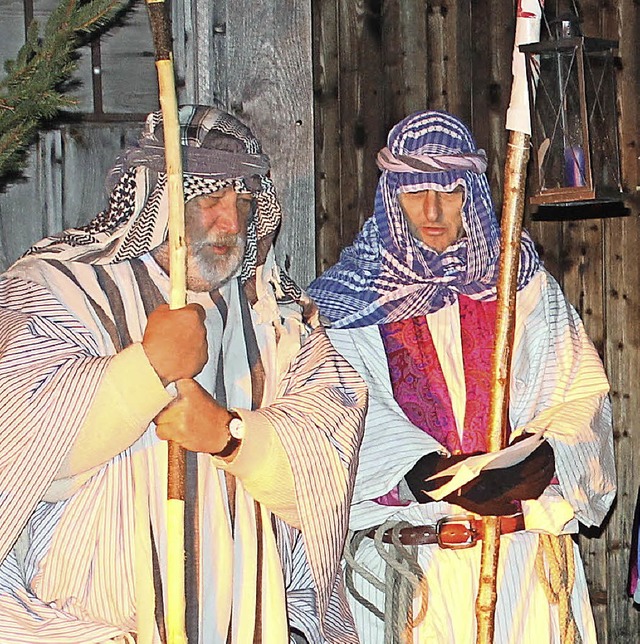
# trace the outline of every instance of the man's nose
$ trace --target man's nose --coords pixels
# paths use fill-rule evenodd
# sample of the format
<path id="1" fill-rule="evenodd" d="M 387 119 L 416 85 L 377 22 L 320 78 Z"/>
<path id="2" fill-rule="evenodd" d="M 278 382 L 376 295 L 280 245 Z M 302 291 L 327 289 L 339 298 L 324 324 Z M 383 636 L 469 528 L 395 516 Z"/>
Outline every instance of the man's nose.
<path id="1" fill-rule="evenodd" d="M 240 218 L 235 198 L 231 201 L 220 205 L 217 215 L 215 226 L 219 231 L 228 234 L 238 234 L 240 231 Z"/>
<path id="2" fill-rule="evenodd" d="M 440 213 L 439 211 L 437 195 L 436 191 L 428 190 L 425 195 L 425 198 L 423 204 L 423 209 L 425 216 L 428 221 L 437 221 L 439 217 Z"/>

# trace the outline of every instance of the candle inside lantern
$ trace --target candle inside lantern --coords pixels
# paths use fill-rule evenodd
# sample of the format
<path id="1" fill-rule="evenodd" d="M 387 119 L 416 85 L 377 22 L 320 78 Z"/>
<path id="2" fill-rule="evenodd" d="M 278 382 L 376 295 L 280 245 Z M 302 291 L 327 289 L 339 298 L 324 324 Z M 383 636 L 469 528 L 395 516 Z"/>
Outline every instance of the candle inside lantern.
<path id="1" fill-rule="evenodd" d="M 585 186 L 586 182 L 585 175 L 585 162 L 584 153 L 580 145 L 573 145 L 565 148 L 564 153 L 565 166 L 564 167 L 564 178 L 566 187 L 578 187 Z"/>

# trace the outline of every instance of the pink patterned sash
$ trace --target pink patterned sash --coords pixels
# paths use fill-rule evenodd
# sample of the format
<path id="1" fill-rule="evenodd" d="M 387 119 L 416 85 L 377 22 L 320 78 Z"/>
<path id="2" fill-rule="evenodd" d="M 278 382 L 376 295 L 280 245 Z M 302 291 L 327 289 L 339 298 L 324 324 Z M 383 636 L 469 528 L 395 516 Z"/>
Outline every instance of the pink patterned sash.
<path id="1" fill-rule="evenodd" d="M 462 440 L 457 432 L 450 396 L 429 328 L 425 317 L 418 317 L 380 325 L 380 331 L 386 353 L 394 397 L 411 422 L 434 438 L 454 454 L 486 451 L 486 427 L 488 419 L 490 398 L 490 373 L 495 331 L 496 301 L 483 302 L 460 295 L 459 299 L 462 347 L 466 390 L 466 407 Z M 376 500 L 381 503 L 395 505 L 399 503 L 396 490 L 392 490 L 389 494 Z"/>

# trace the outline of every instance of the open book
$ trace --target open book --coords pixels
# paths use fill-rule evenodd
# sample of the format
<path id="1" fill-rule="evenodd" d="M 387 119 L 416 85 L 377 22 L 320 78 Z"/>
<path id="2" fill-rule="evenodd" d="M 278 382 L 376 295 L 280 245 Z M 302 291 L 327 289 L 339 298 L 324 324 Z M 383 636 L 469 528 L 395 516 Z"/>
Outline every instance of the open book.
<path id="1" fill-rule="evenodd" d="M 529 435 L 525 438 L 499 451 L 473 456 L 453 465 L 429 478 L 430 482 L 442 477 L 454 477 L 437 489 L 429 491 L 429 496 L 435 500 L 440 500 L 447 496 L 478 476 L 482 470 L 504 468 L 514 465 L 522 461 L 538 447 L 544 438 L 544 432 Z"/>

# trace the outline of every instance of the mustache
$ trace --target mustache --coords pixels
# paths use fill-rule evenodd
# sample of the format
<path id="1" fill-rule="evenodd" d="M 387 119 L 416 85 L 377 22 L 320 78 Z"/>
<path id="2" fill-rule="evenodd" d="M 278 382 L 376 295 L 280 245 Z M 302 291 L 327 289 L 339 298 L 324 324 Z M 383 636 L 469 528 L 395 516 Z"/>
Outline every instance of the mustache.
<path id="1" fill-rule="evenodd" d="M 189 240 L 190 245 L 196 249 L 203 248 L 209 245 L 231 247 L 239 247 L 245 244 L 245 238 L 243 235 L 234 233 L 228 234 L 222 233 L 220 234 L 211 234 L 193 239 Z"/>

